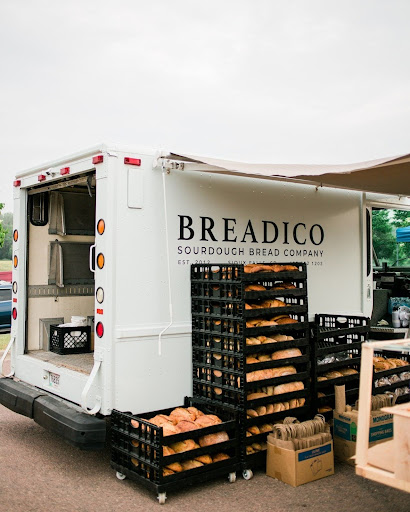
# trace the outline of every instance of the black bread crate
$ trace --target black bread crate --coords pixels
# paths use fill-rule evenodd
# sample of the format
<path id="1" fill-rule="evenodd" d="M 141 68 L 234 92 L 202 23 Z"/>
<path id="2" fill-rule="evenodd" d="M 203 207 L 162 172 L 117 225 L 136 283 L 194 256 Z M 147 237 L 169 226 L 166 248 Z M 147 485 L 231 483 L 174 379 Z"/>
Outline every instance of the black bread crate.
<path id="1" fill-rule="evenodd" d="M 91 352 L 91 326 L 83 326 L 61 327 L 57 325 L 50 325 L 50 351 L 62 355 L 84 353 Z"/>
<path id="2" fill-rule="evenodd" d="M 189 485 L 204 482 L 216 477 L 229 476 L 230 481 L 235 481 L 235 472 L 240 466 L 239 441 L 239 426 L 236 412 L 233 408 L 216 407 L 200 399 L 186 397 L 182 407 L 195 406 L 205 414 L 218 415 L 223 422 L 202 428 L 165 436 L 162 427 L 150 422 L 156 415 L 169 415 L 173 408 L 135 415 L 113 409 L 111 421 L 111 465 L 120 475 L 124 475 L 158 493 L 161 501 L 161 494 L 168 491 L 181 489 Z M 186 462 L 196 460 L 202 457 L 211 458 L 216 460 L 191 469 L 179 470 L 174 473 L 165 471 Z M 227 440 L 213 444 L 201 446 L 201 437 L 218 433 L 226 433 Z M 191 444 L 186 449 L 177 450 L 175 446 L 182 443 Z M 227 459 L 217 459 L 221 453 L 228 455 Z M 175 449 L 174 454 L 170 450 L 171 444 Z"/>

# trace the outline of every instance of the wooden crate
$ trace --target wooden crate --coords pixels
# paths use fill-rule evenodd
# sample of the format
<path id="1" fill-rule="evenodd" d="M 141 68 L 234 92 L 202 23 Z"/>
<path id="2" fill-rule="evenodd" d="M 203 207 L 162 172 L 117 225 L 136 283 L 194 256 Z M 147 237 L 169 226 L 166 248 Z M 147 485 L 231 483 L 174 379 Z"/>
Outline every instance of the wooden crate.
<path id="1" fill-rule="evenodd" d="M 394 432 L 393 440 L 369 448 L 369 413 L 371 409 L 371 398 L 373 371 L 373 358 L 374 350 L 385 350 L 410 353 L 410 339 L 404 340 L 395 340 L 365 343 L 362 347 L 362 355 L 359 398 L 358 429 L 356 456 L 356 474 L 375 481 L 406 491 L 410 493 L 410 470 L 409 457 L 410 435 L 410 402 L 383 409 L 386 413 L 393 414 Z"/>

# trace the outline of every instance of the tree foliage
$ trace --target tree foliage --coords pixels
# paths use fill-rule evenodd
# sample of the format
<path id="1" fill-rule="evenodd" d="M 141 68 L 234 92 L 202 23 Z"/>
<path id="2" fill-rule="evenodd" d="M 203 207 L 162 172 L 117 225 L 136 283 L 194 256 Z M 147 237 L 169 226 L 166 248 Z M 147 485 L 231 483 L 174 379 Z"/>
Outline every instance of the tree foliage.
<path id="1" fill-rule="evenodd" d="M 1 217 L 1 210 L 3 209 L 4 205 L 3 203 L 0 203 L 0 248 L 3 247 L 6 231 L 3 225 L 3 223 Z"/>
<path id="2" fill-rule="evenodd" d="M 3 244 L 0 248 L 0 260 L 6 259 L 11 261 L 12 257 L 12 244 L 13 222 L 13 216 L 11 212 L 7 212 L 3 214 L 0 213 L 0 221 L 5 233 Z"/>
<path id="3" fill-rule="evenodd" d="M 396 243 L 396 228 L 410 226 L 410 212 L 401 210 L 392 210 L 382 209 L 380 210 L 373 210 L 372 218 L 373 240 L 373 246 L 380 262 L 387 262 L 389 266 L 410 266 L 410 242 L 406 242 Z"/>

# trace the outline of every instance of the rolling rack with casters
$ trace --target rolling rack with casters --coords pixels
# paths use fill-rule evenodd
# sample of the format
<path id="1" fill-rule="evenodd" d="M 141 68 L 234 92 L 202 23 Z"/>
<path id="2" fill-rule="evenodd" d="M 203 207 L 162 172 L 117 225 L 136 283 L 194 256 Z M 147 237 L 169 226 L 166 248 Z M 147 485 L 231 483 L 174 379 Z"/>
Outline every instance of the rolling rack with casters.
<path id="1" fill-rule="evenodd" d="M 193 394 L 213 404 L 231 407 L 237 411 L 240 425 L 240 449 L 243 478 L 249 479 L 254 475 L 252 470 L 263 466 L 266 461 L 266 442 L 271 425 L 287 416 L 295 416 L 302 419 L 307 418 L 310 410 L 309 397 L 310 363 L 306 264 L 302 263 L 284 264 L 262 264 L 263 265 L 290 268 L 275 271 L 268 268 L 261 272 L 246 273 L 243 265 L 211 264 L 191 265 L 193 364 Z"/>
<path id="2" fill-rule="evenodd" d="M 236 472 L 240 467 L 238 435 L 238 422 L 234 410 L 221 407 L 216 408 L 202 400 L 194 398 L 186 398 L 183 407 L 196 407 L 206 414 L 214 414 L 219 416 L 222 422 L 207 427 L 164 436 L 164 428 L 149 421 L 156 415 L 169 415 L 173 408 L 135 415 L 114 410 L 112 414 L 111 431 L 111 467 L 116 470 L 117 479 L 123 480 L 127 477 L 156 492 L 159 503 L 164 505 L 167 492 L 227 475 L 232 484 L 236 479 Z M 214 444 L 201 446 L 204 436 L 223 433 L 225 441 Z M 184 443 L 183 451 L 173 449 Z M 189 461 L 191 467 L 186 470 L 184 464 Z M 207 460 L 196 464 L 192 463 Z"/>

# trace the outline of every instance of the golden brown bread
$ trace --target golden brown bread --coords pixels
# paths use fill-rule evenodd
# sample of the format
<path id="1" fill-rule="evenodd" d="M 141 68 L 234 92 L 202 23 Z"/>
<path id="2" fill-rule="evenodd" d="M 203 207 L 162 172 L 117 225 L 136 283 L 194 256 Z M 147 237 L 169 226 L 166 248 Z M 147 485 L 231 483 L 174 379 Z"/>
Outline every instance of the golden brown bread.
<path id="1" fill-rule="evenodd" d="M 390 358 L 387 360 L 391 363 L 395 364 L 396 367 L 407 366 L 410 364 L 409 362 L 398 358 Z"/>
<path id="2" fill-rule="evenodd" d="M 356 374 L 358 374 L 358 371 L 352 368 L 341 368 L 337 370 L 340 373 L 344 376 Z"/>
<path id="3" fill-rule="evenodd" d="M 261 301 L 260 307 L 266 309 L 266 308 L 270 308 L 285 307 L 286 305 L 286 303 L 280 300 L 276 299 L 267 299 L 262 302 Z"/>
<path id="4" fill-rule="evenodd" d="M 265 291 L 266 289 L 266 287 L 262 285 L 258 284 L 251 284 L 246 286 L 245 287 L 245 292 L 254 291 Z"/>
<path id="5" fill-rule="evenodd" d="M 297 357 L 302 356 L 302 353 L 299 348 L 291 348 L 287 349 L 281 350 L 272 353 L 271 358 L 272 360 L 276 360 L 288 358 Z"/>
<path id="6" fill-rule="evenodd" d="M 343 376 L 343 374 L 338 371 L 328 371 L 330 372 L 327 372 L 323 375 L 328 379 L 333 379 L 338 378 Z"/>
<path id="7" fill-rule="evenodd" d="M 289 318 L 283 318 L 278 320 L 277 323 L 279 325 L 283 325 L 287 324 L 298 323 L 298 321 L 299 320 L 288 317 Z"/>
<path id="8" fill-rule="evenodd" d="M 261 362 L 257 359 L 257 358 L 249 356 L 247 357 L 246 358 L 246 363 L 249 364 L 253 364 Z"/>
<path id="9" fill-rule="evenodd" d="M 194 469 L 198 467 L 202 467 L 204 464 L 203 464 L 197 460 L 185 460 L 187 461 L 182 461 L 181 464 L 184 471 L 187 470 Z"/>
<path id="10" fill-rule="evenodd" d="M 179 462 L 175 462 L 166 466 L 167 469 L 171 470 L 176 473 L 182 472 L 183 471 L 183 467 Z"/>
<path id="11" fill-rule="evenodd" d="M 195 430 L 199 428 L 200 428 L 195 422 L 186 420 L 181 420 L 177 425 L 177 429 L 181 432 L 187 432 Z"/>
<path id="12" fill-rule="evenodd" d="M 212 463 L 213 461 L 211 456 L 207 454 L 204 454 L 194 458 L 198 461 L 205 465 L 208 464 Z"/>
<path id="13" fill-rule="evenodd" d="M 261 433 L 259 427 L 255 425 L 251 426 L 246 430 L 252 435 L 257 435 Z"/>
<path id="14" fill-rule="evenodd" d="M 195 426 L 196 424 L 198 428 L 203 428 L 207 427 L 221 423 L 221 419 L 214 415 L 204 415 L 199 417 L 195 420 Z"/>
<path id="15" fill-rule="evenodd" d="M 252 338 L 246 338 L 246 344 L 249 345 L 260 345 L 261 343 L 261 341 L 259 339 L 250 337 Z"/>
<path id="16" fill-rule="evenodd" d="M 273 425 L 269 424 L 263 424 L 259 427 L 260 433 L 264 433 L 273 431 Z"/>
<path id="17" fill-rule="evenodd" d="M 167 456 L 175 454 L 175 452 L 171 447 L 164 445 L 163 448 L 163 456 Z"/>
<path id="18" fill-rule="evenodd" d="M 258 415 L 257 411 L 252 409 L 249 409 L 245 412 L 247 412 L 247 416 L 250 417 L 258 417 Z"/>
<path id="19" fill-rule="evenodd" d="M 304 389 L 304 385 L 303 382 L 297 381 L 293 382 L 291 382 L 283 384 L 278 385 L 274 387 L 274 395 L 276 395 L 295 391 L 302 390 Z"/>
<path id="20" fill-rule="evenodd" d="M 213 454 L 212 460 L 214 463 L 217 462 L 224 460 L 226 460 L 230 458 L 229 455 L 228 455 L 224 453 L 218 453 L 214 455 Z"/>
<path id="21" fill-rule="evenodd" d="M 180 453 L 198 448 L 201 447 L 192 439 L 187 439 L 170 445 L 171 449 L 176 453 Z"/>
<path id="22" fill-rule="evenodd" d="M 197 416 L 186 409 L 181 407 L 176 407 L 169 415 L 169 416 L 172 420 L 177 422 L 177 423 L 182 420 L 184 420 L 195 421 L 196 417 Z"/>
<path id="23" fill-rule="evenodd" d="M 267 408 L 264 406 L 260 406 L 256 408 L 256 413 L 257 411 L 258 416 L 266 415 L 267 411 Z"/>
<path id="24" fill-rule="evenodd" d="M 267 393 L 259 392 L 255 392 L 253 393 L 249 393 L 247 396 L 247 400 L 252 400 L 257 399 L 269 397 Z"/>
<path id="25" fill-rule="evenodd" d="M 225 431 L 220 431 L 222 432 L 218 432 L 206 435 L 200 438 L 198 442 L 201 447 L 208 446 L 215 444 L 221 443 L 229 440 L 229 436 L 228 435 Z"/>
<path id="26" fill-rule="evenodd" d="M 172 470 L 166 467 L 164 467 L 162 473 L 164 477 L 169 476 L 175 474 Z"/>
<path id="27" fill-rule="evenodd" d="M 175 424 L 175 421 L 174 421 L 168 416 L 161 414 L 160 414 L 153 417 L 148 420 L 149 422 L 154 424 L 158 426 L 161 426 L 166 423 L 171 423 Z"/>
<path id="28" fill-rule="evenodd" d="M 174 434 L 180 433 L 180 431 L 177 426 L 171 423 L 164 423 L 162 426 L 163 432 L 163 436 L 176 435 Z"/>

